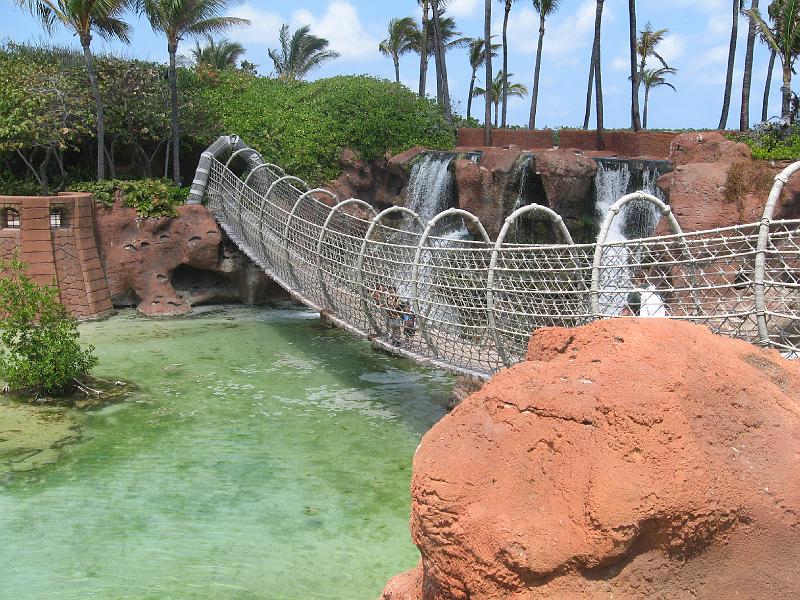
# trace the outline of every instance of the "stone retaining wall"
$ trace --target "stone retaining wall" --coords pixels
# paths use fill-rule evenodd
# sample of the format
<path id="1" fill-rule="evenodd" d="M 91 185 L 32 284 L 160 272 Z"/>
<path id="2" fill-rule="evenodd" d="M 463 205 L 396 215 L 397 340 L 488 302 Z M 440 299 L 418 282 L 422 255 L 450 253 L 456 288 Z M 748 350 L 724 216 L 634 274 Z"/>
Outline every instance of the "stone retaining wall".
<path id="1" fill-rule="evenodd" d="M 60 300 L 76 318 L 96 318 L 110 314 L 113 310 L 105 273 L 101 265 L 95 238 L 94 215 L 94 199 L 91 194 L 73 193 L 63 193 L 58 196 L 46 197 L 28 197 L 0 196 L 0 247 L 0 258 L 10 259 L 17 251 L 21 260 L 29 265 L 28 274 L 39 284 L 57 284 L 60 292 Z M 19 227 L 9 227 L 4 216 L 5 209 L 14 209 L 19 215 Z M 51 213 L 54 209 L 60 211 L 61 226 L 51 226 Z"/>
<path id="2" fill-rule="evenodd" d="M 669 156 L 671 143 L 677 134 L 670 132 L 657 132 L 643 131 L 637 132 L 622 130 L 608 130 L 604 132 L 605 151 L 624 157 L 646 157 L 656 159 L 665 159 Z M 554 146 L 555 139 L 553 131 L 548 129 L 540 130 L 513 129 L 509 130 L 495 129 L 493 133 L 493 147 L 504 147 L 513 145 L 523 150 L 549 149 Z M 560 129 L 559 134 L 559 147 L 587 151 L 598 151 L 596 131 L 577 129 Z M 475 128 L 463 128 L 458 130 L 458 147 L 483 147 L 483 129 Z"/>

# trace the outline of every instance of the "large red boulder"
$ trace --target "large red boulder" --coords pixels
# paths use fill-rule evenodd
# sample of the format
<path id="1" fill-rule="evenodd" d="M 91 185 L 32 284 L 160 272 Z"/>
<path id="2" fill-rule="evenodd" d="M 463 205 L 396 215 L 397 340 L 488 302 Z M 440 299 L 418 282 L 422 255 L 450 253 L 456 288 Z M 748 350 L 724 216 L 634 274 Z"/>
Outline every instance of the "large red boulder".
<path id="1" fill-rule="evenodd" d="M 391 600 L 586 599 L 794 599 L 800 597 L 800 380 L 800 364 L 743 342 L 712 335 L 705 327 L 667 320 L 602 321 L 576 329 L 541 329 L 532 336 L 527 361 L 498 374 L 485 388 L 468 398 L 424 436 L 413 463 L 411 532 L 422 556 L 419 568 L 390 582 L 383 597 Z"/>

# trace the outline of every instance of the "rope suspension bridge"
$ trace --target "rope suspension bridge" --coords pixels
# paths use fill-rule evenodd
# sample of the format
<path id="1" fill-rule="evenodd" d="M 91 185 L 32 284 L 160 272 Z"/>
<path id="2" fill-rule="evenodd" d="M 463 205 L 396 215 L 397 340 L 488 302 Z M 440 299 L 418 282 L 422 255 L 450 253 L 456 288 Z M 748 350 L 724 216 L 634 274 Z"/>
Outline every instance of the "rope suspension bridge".
<path id="1" fill-rule="evenodd" d="M 643 191 L 622 197 L 609 209 L 595 244 L 575 244 L 560 216 L 545 206 L 527 205 L 508 216 L 496 241 L 491 240 L 477 217 L 460 209 L 448 209 L 426 223 L 410 209 L 396 205 L 380 212 L 362 199 L 340 199 L 328 189 L 312 189 L 302 180 L 287 174 L 234 136 L 222 136 L 201 157 L 188 202 L 204 201 L 230 239 L 280 285 L 306 306 L 325 314 L 337 325 L 369 340 L 382 349 L 457 373 L 482 378 L 524 359 L 531 332 L 545 326 L 579 326 L 597 319 L 621 317 L 635 293 L 644 305 L 656 302 L 662 315 L 706 325 L 714 332 L 778 350 L 792 358 L 800 354 L 800 220 L 772 219 L 784 185 L 800 168 L 798 161 L 777 176 L 760 222 L 700 232 L 683 232 L 667 204 Z M 628 211 L 644 207 L 663 217 L 671 229 L 670 235 L 622 241 L 608 240 L 612 225 Z M 539 245 L 506 242 L 522 218 L 549 222 L 563 243 Z M 399 348 L 393 339 L 389 299 L 404 299 L 416 317 L 415 330 Z M 453 225 L 470 230 L 472 235 L 453 235 Z"/>

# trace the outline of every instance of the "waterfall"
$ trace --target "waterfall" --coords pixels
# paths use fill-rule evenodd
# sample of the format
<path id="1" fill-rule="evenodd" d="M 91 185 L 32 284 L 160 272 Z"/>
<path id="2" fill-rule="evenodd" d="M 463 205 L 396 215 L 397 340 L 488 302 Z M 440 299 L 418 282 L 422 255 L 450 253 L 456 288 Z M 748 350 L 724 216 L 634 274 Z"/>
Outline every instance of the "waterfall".
<path id="1" fill-rule="evenodd" d="M 449 166 L 456 157 L 454 153 L 434 152 L 424 153 L 421 159 L 414 164 L 410 177 L 406 201 L 406 206 L 417 213 L 424 223 L 430 220 L 437 214 L 453 206 L 454 202 L 454 178 Z"/>
<path id="2" fill-rule="evenodd" d="M 530 176 L 530 167 L 534 159 L 534 154 L 525 154 L 520 156 L 514 167 L 510 181 L 517 184 L 517 194 L 515 202 L 512 207 L 511 211 L 512 213 L 522 207 L 527 205 L 528 201 L 526 197 L 527 188 Z"/>
<path id="3" fill-rule="evenodd" d="M 623 196 L 638 191 L 643 191 L 665 201 L 665 197 L 656 184 L 658 178 L 669 170 L 666 161 L 634 161 L 614 159 L 596 159 L 598 167 L 595 183 L 596 200 L 595 204 L 598 224 L 602 223 L 612 205 Z M 636 287 L 632 279 L 634 274 L 628 264 L 638 263 L 642 257 L 642 250 L 624 246 L 613 246 L 604 250 L 601 275 L 600 310 L 607 315 L 619 315 L 627 304 L 627 292 Z M 654 233 L 660 217 L 658 209 L 646 201 L 628 203 L 612 222 L 605 242 L 611 244 L 650 236 Z"/>

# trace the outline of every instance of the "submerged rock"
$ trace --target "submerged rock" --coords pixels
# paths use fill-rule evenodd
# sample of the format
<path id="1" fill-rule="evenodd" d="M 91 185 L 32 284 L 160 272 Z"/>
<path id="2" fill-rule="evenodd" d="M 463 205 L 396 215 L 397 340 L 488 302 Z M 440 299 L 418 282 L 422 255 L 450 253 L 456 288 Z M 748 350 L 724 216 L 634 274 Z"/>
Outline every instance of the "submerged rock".
<path id="1" fill-rule="evenodd" d="M 55 463 L 61 456 L 65 445 L 78 441 L 80 435 L 78 425 L 67 409 L 56 407 L 38 407 L 17 403 L 9 399 L 0 398 L 0 484 L 10 479 L 9 473 L 33 470 L 47 464 Z"/>
<path id="2" fill-rule="evenodd" d="M 713 335 L 703 326 L 664 320 L 601 321 L 576 329 L 542 329 L 533 334 L 527 361 L 498 374 L 484 389 L 466 399 L 425 436 L 413 462 L 411 531 L 422 557 L 420 567 L 389 582 L 384 599 L 551 599 L 798 598 L 800 588 L 800 364 L 742 342 Z"/>

